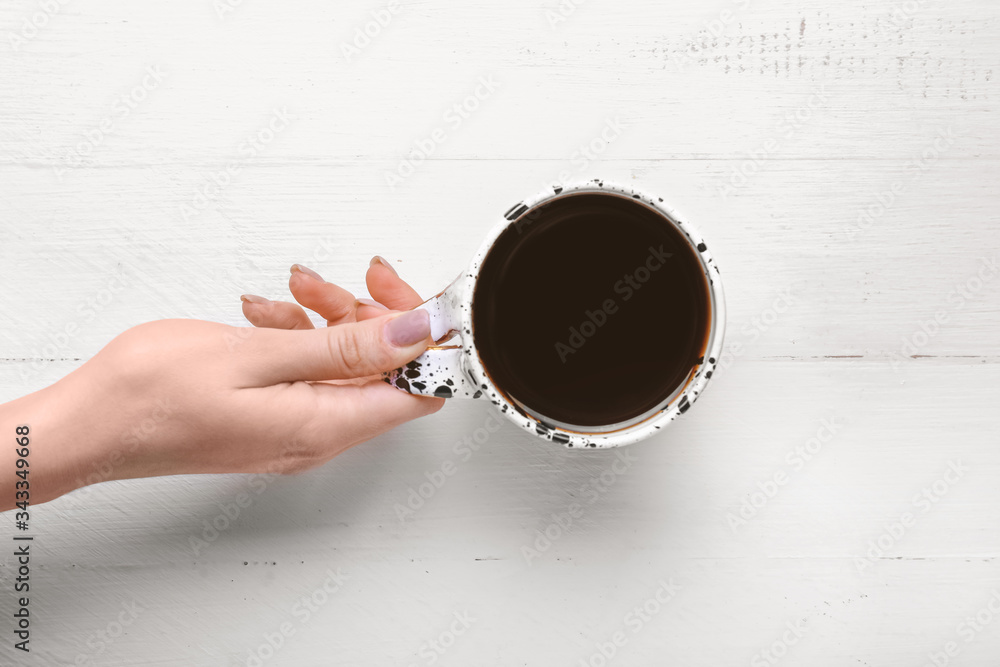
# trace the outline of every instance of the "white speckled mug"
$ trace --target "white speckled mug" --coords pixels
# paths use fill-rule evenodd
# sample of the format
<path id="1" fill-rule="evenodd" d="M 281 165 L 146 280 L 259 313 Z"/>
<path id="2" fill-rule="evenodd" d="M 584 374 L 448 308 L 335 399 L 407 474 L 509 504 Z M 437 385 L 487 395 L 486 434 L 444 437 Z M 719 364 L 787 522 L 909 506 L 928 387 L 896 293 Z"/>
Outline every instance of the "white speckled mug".
<path id="1" fill-rule="evenodd" d="M 630 444 L 650 436 L 688 409 L 705 388 L 721 355 L 725 318 L 725 308 L 719 272 L 702 238 L 692 225 L 661 199 L 633 189 L 598 180 L 571 186 L 553 186 L 513 206 L 492 230 L 474 257 L 469 268 L 443 291 L 420 306 L 430 313 L 432 335 L 436 343 L 410 364 L 385 375 L 385 382 L 410 393 L 448 398 L 488 398 L 513 422 L 542 438 L 576 448 L 606 448 Z M 707 291 L 707 321 L 699 355 L 682 381 L 654 406 L 628 419 L 601 425 L 583 425 L 557 421 L 534 410 L 494 381 L 495 375 L 483 360 L 474 324 L 473 305 L 477 292 L 477 284 L 483 264 L 505 231 L 526 224 L 553 202 L 585 193 L 623 198 L 647 208 L 666 224 L 680 232 L 700 267 Z M 531 332 L 531 322 L 524 322 L 524 331 Z M 649 373 L 656 373 L 654 361 L 650 361 Z"/>

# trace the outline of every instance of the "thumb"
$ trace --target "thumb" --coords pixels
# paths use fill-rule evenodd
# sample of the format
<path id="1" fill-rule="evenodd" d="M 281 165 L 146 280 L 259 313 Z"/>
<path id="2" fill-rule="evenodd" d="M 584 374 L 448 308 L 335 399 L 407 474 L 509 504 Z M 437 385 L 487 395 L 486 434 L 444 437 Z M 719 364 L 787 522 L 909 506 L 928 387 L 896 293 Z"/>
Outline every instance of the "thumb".
<path id="1" fill-rule="evenodd" d="M 300 380 L 315 381 L 358 378 L 378 374 L 404 365 L 422 353 L 431 344 L 429 314 L 425 309 L 391 313 L 368 320 L 309 330 L 255 329 L 249 350 L 254 358 L 263 361 L 254 372 L 258 380 L 263 385 Z"/>

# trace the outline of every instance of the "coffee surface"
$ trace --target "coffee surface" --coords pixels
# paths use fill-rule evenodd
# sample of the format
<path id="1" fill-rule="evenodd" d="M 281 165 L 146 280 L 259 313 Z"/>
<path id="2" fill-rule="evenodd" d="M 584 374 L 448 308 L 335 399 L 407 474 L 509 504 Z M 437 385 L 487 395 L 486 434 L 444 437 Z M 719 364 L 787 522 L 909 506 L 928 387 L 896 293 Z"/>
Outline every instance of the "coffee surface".
<path id="1" fill-rule="evenodd" d="M 608 194 L 583 193 L 564 196 L 523 214 L 502 233 L 482 263 L 473 300 L 473 335 L 483 364 L 495 384 L 534 416 L 582 426 L 610 425 L 638 416 L 667 400 L 686 380 L 704 350 L 710 317 L 708 286 L 701 263 L 683 233 L 653 209 L 630 198 Z"/>

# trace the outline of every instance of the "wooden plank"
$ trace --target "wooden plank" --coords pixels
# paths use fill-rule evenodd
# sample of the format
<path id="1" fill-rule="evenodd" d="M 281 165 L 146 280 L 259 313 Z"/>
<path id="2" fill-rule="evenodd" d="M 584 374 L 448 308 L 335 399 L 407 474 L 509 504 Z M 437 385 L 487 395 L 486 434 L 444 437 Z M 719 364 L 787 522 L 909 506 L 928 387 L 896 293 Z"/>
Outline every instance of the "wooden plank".
<path id="1" fill-rule="evenodd" d="M 447 135 L 434 158 L 561 158 L 593 138 L 609 118 L 619 117 L 630 127 L 613 146 L 616 156 L 633 159 L 733 158 L 764 150 L 768 138 L 777 142 L 766 154 L 780 157 L 906 158 L 924 146 L 924 137 L 951 126 L 965 138 L 955 155 L 997 157 L 998 130 L 989 113 L 1000 75 L 989 37 L 998 33 L 997 17 L 977 1 L 906 3 L 875 7 L 856 0 L 833 7 L 812 0 L 793 8 L 781 2 L 739 0 L 701 5 L 634 0 L 625 4 L 589 3 L 552 27 L 547 13 L 556 8 L 528 0 L 459 9 L 450 4 L 405 4 L 367 48 L 349 61 L 341 50 L 385 3 L 334 5 L 318 2 L 298 3 L 294 12 L 261 3 L 245 3 L 219 21 L 207 2 L 179 2 L 153 9 L 108 1 L 66 8 L 30 41 L 4 56 L 9 64 L 0 83 L 0 112 L 4 117 L 4 159 L 35 165 L 69 164 L 116 165 L 228 160 L 248 136 L 264 128 L 274 108 L 286 108 L 296 119 L 258 154 L 262 161 L 340 162 L 362 156 L 399 159 L 439 126 Z M 481 77 L 493 77 L 499 86 L 467 114 L 448 111 L 476 92 Z M 0 23 L 14 27 L 38 7 L 29 1 L 5 4 Z M 163 70 L 162 83 L 150 79 L 134 104 L 119 101 L 143 84 L 149 65 Z M 89 148 L 75 149 L 107 117 L 113 126 Z"/>
<path id="2" fill-rule="evenodd" d="M 723 366 L 697 407 L 657 437 L 617 452 L 563 451 L 506 424 L 491 436 L 492 407 L 459 401 L 299 477 L 187 476 L 98 484 L 34 509 L 38 554 L 33 563 L 33 663 L 0 641 L 0 664 L 254 665 L 599 664 L 619 631 L 622 640 L 607 664 L 895 665 L 993 665 L 1000 649 L 994 600 L 1000 599 L 996 418 L 1000 365 L 997 263 L 997 50 L 1000 16 L 983 0 L 819 3 L 768 0 L 454 3 L 405 2 L 358 54 L 343 49 L 388 2 L 278 4 L 229 0 L 140 4 L 118 0 L 64 3 L 50 17 L 36 0 L 15 0 L 0 7 L 0 402 L 57 381 L 131 324 L 178 315 L 241 324 L 239 293 L 282 297 L 291 263 L 300 261 L 360 294 L 370 255 L 384 254 L 423 295 L 435 294 L 459 273 L 503 210 L 553 181 L 606 177 L 661 193 L 700 227 L 722 269 L 730 318 Z M 11 613 L 13 554 L 0 555 L 3 613 Z M 241 492 L 253 499 L 236 517 L 232 502 Z M 434 488 L 445 460 L 458 471 Z M 24 20 L 46 24 L 26 37 Z"/>
<path id="3" fill-rule="evenodd" d="M 491 405 L 457 402 L 434 417 L 410 424 L 307 474 L 263 483 L 246 476 L 194 476 L 104 484 L 72 494 L 36 510 L 45 557 L 38 600 L 47 610 L 52 655 L 62 658 L 134 600 L 148 609 L 107 656 L 146 655 L 152 664 L 218 664 L 220 656 L 243 659 L 286 619 L 297 628 L 277 664 L 315 664 L 331 651 L 349 664 L 371 654 L 399 662 L 413 659 L 422 644 L 448 630 L 453 612 L 469 612 L 476 621 L 447 658 L 465 664 L 484 651 L 533 663 L 587 659 L 595 644 L 623 629 L 629 638 L 622 664 L 639 664 L 654 657 L 746 661 L 781 638 L 786 622 L 803 623 L 805 634 L 788 659 L 804 661 L 833 652 L 840 659 L 919 663 L 924 653 L 955 637 L 955 626 L 985 605 L 1000 582 L 998 533 L 982 520 L 1000 503 L 996 480 L 1000 457 L 988 433 L 997 396 L 997 365 L 922 365 L 902 381 L 879 364 L 863 361 L 746 361 L 733 367 L 678 424 L 651 440 L 623 450 L 634 463 L 615 474 L 616 452 L 578 452 L 552 448 L 507 425 L 466 457 L 463 446 L 493 415 Z M 324 582 L 327 568 L 341 568 L 348 582 L 307 621 L 300 623 L 291 606 Z M 656 595 L 662 578 L 681 589 L 638 633 L 624 616 Z M 457 471 L 419 506 L 409 499 L 449 459 Z M 996 633 L 983 633 L 964 648 L 970 656 L 987 656 L 998 647 Z M 801 466 L 787 456 L 804 457 L 825 418 L 836 430 Z M 754 495 L 781 471 L 788 477 L 763 503 Z M 743 525 L 730 526 L 745 499 L 758 505 Z M 916 517 L 898 538 L 890 531 L 904 511 Z M 955 460 L 965 469 L 941 492 L 940 483 Z M 243 491 L 255 499 L 235 517 L 233 498 Z M 728 628 L 725 642 L 707 642 L 719 623 Z M 84 607 L 60 607 L 66 598 L 85 601 Z M 984 390 L 970 394 L 959 390 L 969 382 Z M 142 647 L 152 642 L 158 647 L 155 660 Z M 935 500 L 923 509 L 924 488 Z M 916 405 L 929 407 L 914 420 Z"/>
<path id="4" fill-rule="evenodd" d="M 423 295 L 436 294 L 462 270 L 500 214 L 563 169 L 561 162 L 450 161 L 428 164 L 390 196 L 378 178 L 389 163 L 364 163 L 340 167 L 249 167 L 201 211 L 185 218 L 182 211 L 211 173 L 174 168 L 89 170 L 56 197 L 44 171 L 13 166 L 0 169 L 0 177 L 20 194 L 1 204 L 9 221 L 0 258 L 9 269 L 0 303 L 8 316 L 0 325 L 6 358 L 86 358 L 126 327 L 155 318 L 190 317 L 242 324 L 237 295 L 246 291 L 284 298 L 289 265 L 300 261 L 360 294 L 369 257 L 387 255 Z M 573 175 L 582 178 L 601 175 L 663 194 L 702 229 L 723 272 L 730 318 L 728 333 L 732 356 L 773 357 L 859 356 L 909 364 L 911 356 L 970 356 L 994 362 L 1000 340 L 987 334 L 999 326 L 996 230 L 999 218 L 990 196 L 995 161 L 941 160 L 915 173 L 906 162 L 784 161 L 772 161 L 731 196 L 716 196 L 734 169 L 727 161 L 638 162 L 603 161 Z M 35 308 L 31 292 L 44 285 L 48 308 Z M 58 346 L 51 337 L 74 323 L 78 331 Z"/>

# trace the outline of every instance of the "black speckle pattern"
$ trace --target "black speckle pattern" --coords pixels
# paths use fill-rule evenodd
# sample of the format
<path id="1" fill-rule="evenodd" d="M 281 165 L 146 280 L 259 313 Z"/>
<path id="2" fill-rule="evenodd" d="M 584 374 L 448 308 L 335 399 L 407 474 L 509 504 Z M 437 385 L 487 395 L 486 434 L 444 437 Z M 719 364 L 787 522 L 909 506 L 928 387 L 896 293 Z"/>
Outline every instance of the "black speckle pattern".
<path id="1" fill-rule="evenodd" d="M 519 202 L 519 203 L 515 205 L 504 214 L 504 217 L 508 220 L 513 221 L 526 211 L 529 209 L 523 202 Z"/>
<path id="2" fill-rule="evenodd" d="M 690 408 L 690 404 L 689 400 L 687 396 L 683 396 L 681 400 L 678 405 L 679 412 L 682 414 L 686 412 Z"/>
<path id="3" fill-rule="evenodd" d="M 451 398 L 453 395 L 452 389 L 449 386 L 441 385 L 434 390 L 434 396 L 442 398 Z"/>

